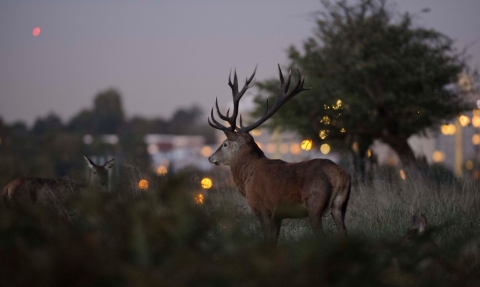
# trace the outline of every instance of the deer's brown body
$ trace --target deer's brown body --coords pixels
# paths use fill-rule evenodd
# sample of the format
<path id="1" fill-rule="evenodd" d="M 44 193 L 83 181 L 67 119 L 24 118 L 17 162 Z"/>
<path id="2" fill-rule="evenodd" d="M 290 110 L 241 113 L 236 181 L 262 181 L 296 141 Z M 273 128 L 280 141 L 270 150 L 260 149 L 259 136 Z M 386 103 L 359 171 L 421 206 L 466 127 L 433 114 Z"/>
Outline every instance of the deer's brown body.
<path id="1" fill-rule="evenodd" d="M 73 195 L 78 193 L 86 185 L 81 185 L 69 180 L 63 179 L 37 178 L 18 178 L 5 186 L 2 193 L 4 200 L 7 205 L 11 202 L 18 202 L 18 201 L 34 203 L 34 204 L 39 203 L 49 206 L 53 206 L 64 203 L 66 199 Z"/>
<path id="2" fill-rule="evenodd" d="M 249 87 L 255 73 L 248 79 L 242 91 L 238 93 L 238 87 L 236 75 L 233 84 L 229 81 L 234 96 L 234 109 L 232 117 L 222 115 L 217 108 L 217 112 L 220 117 L 231 125 L 227 128 L 214 119 L 212 110 L 212 118 L 213 124 L 208 120 L 212 127 L 223 130 L 227 138 L 217 150 L 208 160 L 213 164 L 230 166 L 234 180 L 239 190 L 246 198 L 250 207 L 260 220 L 265 238 L 270 243 L 276 243 L 281 226 L 282 219 L 289 218 L 309 217 L 313 229 L 316 234 L 323 238 L 322 216 L 327 214 L 330 209 L 340 234 L 346 236 L 347 232 L 344 223 L 344 219 L 351 186 L 349 174 L 330 160 L 322 159 L 316 159 L 295 163 L 290 163 L 279 160 L 268 159 L 256 144 L 253 138 L 248 132 L 258 126 L 271 116 L 284 103 L 293 96 L 304 90 L 301 75 L 295 88 L 287 94 L 290 83 L 290 79 L 285 83 L 279 67 L 281 90 L 272 110 L 268 110 L 268 102 L 265 115 L 255 123 L 247 127 L 243 126 L 240 117 L 240 128 L 236 126 L 239 99 Z"/>
<path id="3" fill-rule="evenodd" d="M 79 184 L 67 179 L 43 178 L 27 178 L 23 177 L 15 179 L 9 183 L 3 188 L 2 196 L 6 205 L 19 201 L 28 202 L 35 204 L 39 203 L 45 206 L 52 207 L 63 204 L 70 197 L 79 193 L 89 185 L 98 186 L 104 188 L 108 188 L 108 172 L 114 163 L 114 158 L 103 165 L 97 165 L 85 156 L 85 160 L 91 171 L 89 180 L 87 184 Z"/>

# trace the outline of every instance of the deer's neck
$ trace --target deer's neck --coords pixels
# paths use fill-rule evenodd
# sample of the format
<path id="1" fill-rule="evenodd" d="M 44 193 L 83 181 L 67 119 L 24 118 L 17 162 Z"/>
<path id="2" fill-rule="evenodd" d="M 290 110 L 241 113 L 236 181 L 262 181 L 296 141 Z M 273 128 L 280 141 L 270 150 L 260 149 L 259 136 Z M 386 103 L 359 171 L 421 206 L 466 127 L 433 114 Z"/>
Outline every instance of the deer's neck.
<path id="1" fill-rule="evenodd" d="M 231 170 L 234 181 L 240 192 L 244 196 L 246 196 L 246 186 L 252 179 L 259 166 L 262 161 L 266 159 L 263 153 L 259 153 L 255 154 L 241 154 L 235 158 L 232 162 L 231 166 Z"/>

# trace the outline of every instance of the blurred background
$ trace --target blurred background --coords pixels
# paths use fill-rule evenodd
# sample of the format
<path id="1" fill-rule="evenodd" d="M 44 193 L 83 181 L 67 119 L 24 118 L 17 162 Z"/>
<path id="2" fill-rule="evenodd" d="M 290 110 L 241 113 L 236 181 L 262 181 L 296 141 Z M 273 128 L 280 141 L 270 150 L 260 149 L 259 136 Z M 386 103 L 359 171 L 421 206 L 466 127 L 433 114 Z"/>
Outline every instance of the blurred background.
<path id="1" fill-rule="evenodd" d="M 87 188 L 64 203 L 52 195 L 53 207 L 20 203 L 14 208 L 0 208 L 0 277 L 7 286 L 380 286 L 477 286 L 480 279 L 480 82 L 477 70 L 480 63 L 480 1 L 357 0 L 133 1 L 24 1 L 0 1 L 0 188 L 17 177 L 45 177 L 68 178 L 80 183 L 87 181 L 84 154 L 100 165 L 115 157 L 110 193 Z M 232 180 L 229 169 L 210 165 L 207 159 L 224 139 L 224 134 L 206 124 L 216 98 L 223 114 L 233 105 L 227 76 L 236 69 L 240 87 L 258 64 L 255 86 L 248 90 L 239 107 L 245 123 L 256 119 L 263 113 L 268 94 L 271 106 L 279 90 L 278 63 L 285 76 L 292 69 L 292 84 L 298 80 L 297 68 L 311 89 L 292 98 L 272 118 L 250 133 L 267 156 L 293 162 L 314 158 L 329 158 L 350 172 L 355 178 L 345 220 L 350 240 L 338 240 L 336 226 L 329 216 L 322 218 L 327 240 L 320 245 L 312 233 L 308 219 L 284 219 L 278 247 L 264 245 L 260 224 Z M 422 228 L 412 220 L 415 213 L 426 219 Z"/>
<path id="2" fill-rule="evenodd" d="M 439 164 L 458 175 L 466 172 L 480 179 L 480 170 L 476 170 L 479 155 L 480 133 L 480 113 L 473 111 L 479 98 L 476 68 L 480 64 L 479 3 L 475 1 L 388 1 L 383 4 L 389 12 L 377 25 L 353 25 L 337 31 L 347 37 L 326 39 L 327 34 L 320 20 L 325 15 L 334 15 L 334 1 L 303 0 L 299 1 L 148 1 L 132 2 L 86 1 L 67 3 L 56 1 L 0 2 L 0 181 L 2 185 L 18 176 L 67 177 L 81 181 L 85 169 L 80 154 L 88 154 L 101 163 L 113 156 L 121 164 L 135 165 L 140 171 L 164 174 L 190 165 L 207 172 L 211 167 L 206 159 L 224 138 L 205 123 L 216 96 L 224 112 L 232 104 L 227 83 L 228 72 L 236 68 L 241 82 L 258 65 L 256 80 L 258 85 L 247 92 L 241 106 L 244 117 L 257 117 L 267 95 L 276 95 L 277 62 L 284 68 L 298 68 L 306 77 L 306 86 L 314 87 L 312 91 L 300 95 L 281 110 L 268 127 L 255 130 L 253 134 L 267 156 L 293 161 L 317 157 L 332 158 L 363 179 L 378 165 L 398 166 L 417 157 L 427 164 Z M 390 32 L 405 38 L 393 38 L 385 34 L 382 41 L 375 40 L 377 33 L 389 25 L 402 25 L 406 29 Z M 396 41 L 405 41 L 405 47 L 424 46 L 403 55 Z M 372 97 L 365 85 L 373 87 L 379 82 L 386 87 Z M 358 76 L 344 67 L 353 63 L 358 63 Z M 328 112 L 327 106 L 343 110 L 337 116 Z M 332 60 L 328 63 L 316 58 L 316 54 L 326 55 Z M 448 100 L 438 90 L 449 90 Z M 424 81 L 414 81 L 419 75 L 426 75 Z M 356 77 L 358 85 L 348 85 Z M 415 112 L 426 116 L 415 119 Z M 353 5 L 363 1 L 345 1 Z M 407 36 L 406 32 L 421 34 Z M 425 31 L 436 32 L 428 36 Z M 401 141 L 404 146 L 394 146 Z"/>

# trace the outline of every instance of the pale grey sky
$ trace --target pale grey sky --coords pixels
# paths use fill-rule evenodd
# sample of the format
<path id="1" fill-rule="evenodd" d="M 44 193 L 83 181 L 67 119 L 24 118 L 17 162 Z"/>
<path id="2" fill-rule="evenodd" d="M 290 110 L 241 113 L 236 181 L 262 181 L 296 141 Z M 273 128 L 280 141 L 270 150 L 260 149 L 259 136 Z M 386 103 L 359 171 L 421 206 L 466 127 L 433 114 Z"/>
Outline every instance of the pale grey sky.
<path id="1" fill-rule="evenodd" d="M 229 1 L 225 0 L 105 1 L 100 0 L 56 1 L 0 1 L 0 116 L 7 122 L 22 120 L 30 124 L 38 117 L 53 111 L 66 121 L 83 108 L 90 108 L 97 92 L 113 87 L 121 92 L 127 116 L 139 115 L 169 117 L 176 109 L 198 103 L 207 113 L 218 95 L 221 105 L 230 104 L 230 91 L 226 81 L 230 70 L 236 66 L 240 79 L 244 79 L 258 63 L 257 80 L 276 77 L 276 63 L 284 64 L 288 63 L 285 50 L 292 44 L 298 47 L 313 31 L 315 24 L 309 13 L 321 9 L 320 0 L 255 0 Z M 397 10 L 415 13 L 426 7 L 432 8 L 430 13 L 420 15 L 417 24 L 436 29 L 457 40 L 457 47 L 461 48 L 469 45 L 469 53 L 473 56 L 470 65 L 480 67 L 480 0 L 397 0 Z M 37 37 L 32 37 L 32 29 L 39 26 L 42 33 Z"/>

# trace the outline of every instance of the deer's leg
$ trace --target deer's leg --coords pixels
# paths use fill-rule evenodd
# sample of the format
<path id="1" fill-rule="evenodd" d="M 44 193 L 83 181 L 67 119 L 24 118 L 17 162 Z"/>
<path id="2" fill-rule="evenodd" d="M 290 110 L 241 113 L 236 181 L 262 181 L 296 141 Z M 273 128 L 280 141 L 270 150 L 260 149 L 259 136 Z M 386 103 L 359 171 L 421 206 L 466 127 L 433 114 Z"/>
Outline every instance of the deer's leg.
<path id="1" fill-rule="evenodd" d="M 342 193 L 338 195 L 333 201 L 331 214 L 335 222 L 338 231 L 341 236 L 347 237 L 347 231 L 344 223 L 346 211 L 350 193 L 351 185 L 349 177 Z"/>
<path id="2" fill-rule="evenodd" d="M 312 229 L 315 235 L 324 241 L 325 236 L 322 225 L 322 216 L 328 204 L 328 199 L 313 197 L 315 198 L 309 198 L 306 202 L 307 209 L 308 211 L 308 215 Z"/>
<path id="3" fill-rule="evenodd" d="M 278 237 L 280 232 L 282 219 L 275 219 L 275 218 L 271 220 L 271 223 L 270 236 L 270 240 L 269 242 L 275 245 L 277 244 Z"/>
<path id="4" fill-rule="evenodd" d="M 309 214 L 309 218 L 312 229 L 315 235 L 316 236 L 322 240 L 324 240 L 325 239 L 325 235 L 323 230 L 322 221 L 322 216 L 317 214 Z"/>
<path id="5" fill-rule="evenodd" d="M 279 233 L 281 226 L 281 219 L 276 219 L 272 218 L 266 214 L 257 213 L 257 217 L 259 218 L 264 235 L 265 240 L 266 242 L 271 244 L 276 245 Z"/>
<path id="6" fill-rule="evenodd" d="M 336 206 L 332 206 L 332 209 L 331 214 L 334 220 L 337 227 L 337 229 L 339 233 L 342 237 L 346 237 L 347 236 L 347 232 L 346 228 L 344 224 L 344 216 L 342 213 L 341 208 Z"/>

